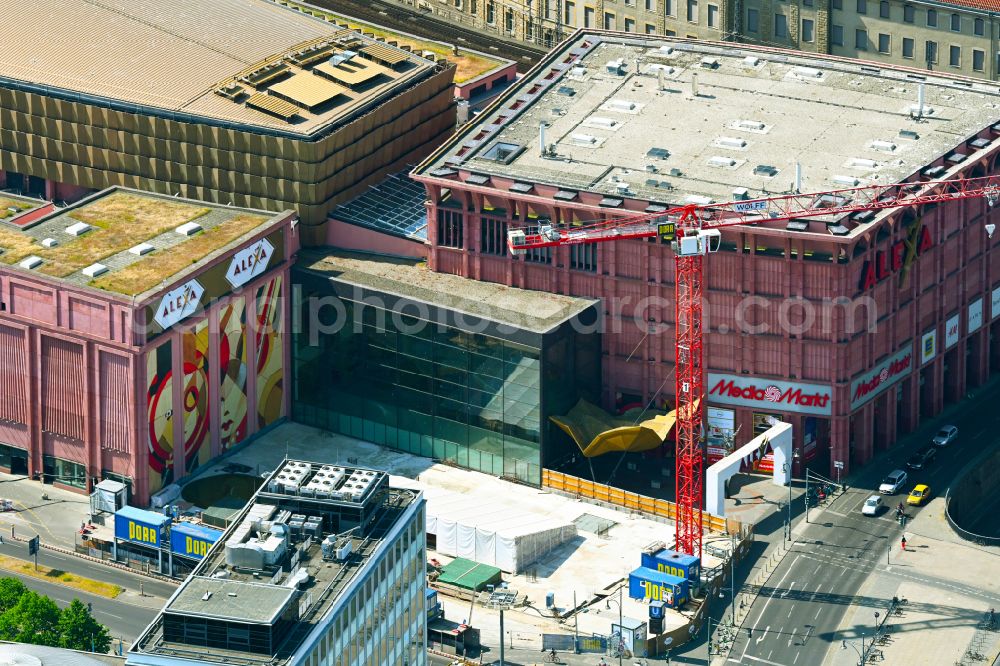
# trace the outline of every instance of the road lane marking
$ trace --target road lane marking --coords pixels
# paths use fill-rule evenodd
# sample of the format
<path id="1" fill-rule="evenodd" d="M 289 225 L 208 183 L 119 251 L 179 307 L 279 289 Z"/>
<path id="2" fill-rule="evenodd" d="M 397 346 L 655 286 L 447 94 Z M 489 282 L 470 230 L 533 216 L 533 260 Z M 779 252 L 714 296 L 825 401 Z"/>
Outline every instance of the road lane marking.
<path id="1" fill-rule="evenodd" d="M 798 652 L 797 652 L 794 660 L 793 661 L 793 665 L 797 663 L 798 658 L 800 657 L 800 653 Z"/>
<path id="2" fill-rule="evenodd" d="M 770 630 L 770 624 L 769 626 L 768 624 L 766 628 L 756 640 L 756 644 L 758 644 L 763 641 L 765 637 Z"/>
<path id="3" fill-rule="evenodd" d="M 760 657 L 756 657 L 747 655 L 743 658 L 747 659 L 767 664 L 771 666 L 784 666 L 786 665 L 776 662 Z"/>
<path id="4" fill-rule="evenodd" d="M 814 616 L 814 620 L 818 618 L 822 609 L 821 607 L 820 610 L 819 608 Z"/>
<path id="5" fill-rule="evenodd" d="M 767 601 L 759 612 L 758 616 L 751 629 L 751 633 L 756 632 L 758 624 L 762 619 L 770 602 L 773 598 L 773 593 L 768 595 Z M 784 580 L 791 572 L 793 566 L 789 566 L 786 572 L 778 582 L 777 584 L 778 588 Z M 746 653 L 750 646 L 750 642 L 749 640 L 745 643 L 741 659 L 747 656 Z"/>
<path id="6" fill-rule="evenodd" d="M 816 569 L 814 571 L 814 575 L 818 574 L 822 566 L 823 565 L 817 565 Z"/>
<path id="7" fill-rule="evenodd" d="M 793 630 L 792 636 L 788 639 L 786 646 L 786 647 L 790 647 L 790 646 L 795 638 L 797 633 L 797 628 L 796 626 Z"/>
<path id="8" fill-rule="evenodd" d="M 783 591 L 780 596 L 782 599 L 786 597 L 797 582 L 794 581 L 789 584 L 788 588 Z"/>
<path id="9" fill-rule="evenodd" d="M 789 610 L 787 617 L 790 618 L 795 606 L 795 604 L 792 604 L 791 608 Z"/>

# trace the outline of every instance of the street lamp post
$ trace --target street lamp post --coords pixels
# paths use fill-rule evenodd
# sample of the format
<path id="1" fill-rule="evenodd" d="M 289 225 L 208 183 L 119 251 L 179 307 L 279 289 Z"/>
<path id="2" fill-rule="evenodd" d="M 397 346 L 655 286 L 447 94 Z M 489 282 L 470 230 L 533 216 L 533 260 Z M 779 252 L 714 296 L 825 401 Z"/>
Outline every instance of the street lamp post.
<path id="1" fill-rule="evenodd" d="M 857 647 L 852 644 L 849 645 L 853 649 L 858 653 L 859 657 L 858 666 L 863 666 L 863 655 L 862 651 L 859 651 Z M 849 644 L 846 640 L 842 640 L 842 644 L 841 649 L 846 650 Z M 862 645 L 864 644 L 863 633 L 861 637 Z"/>
<path id="2" fill-rule="evenodd" d="M 606 608 L 610 609 L 610 603 L 616 603 L 619 611 L 619 645 L 616 650 L 618 652 L 619 662 L 619 666 L 621 666 L 622 662 L 624 649 L 623 640 L 624 636 L 623 627 L 622 598 L 622 594 L 624 585 L 619 586 L 619 600 L 617 601 L 607 598 L 605 599 L 606 603 Z"/>
<path id="3" fill-rule="evenodd" d="M 731 587 L 731 601 L 732 605 L 731 622 L 732 626 L 736 627 L 735 618 L 736 607 L 735 586 L 735 582 L 734 567 L 736 551 L 736 538 L 735 534 L 731 534 L 732 542 L 730 557 L 731 573 L 730 577 Z"/>

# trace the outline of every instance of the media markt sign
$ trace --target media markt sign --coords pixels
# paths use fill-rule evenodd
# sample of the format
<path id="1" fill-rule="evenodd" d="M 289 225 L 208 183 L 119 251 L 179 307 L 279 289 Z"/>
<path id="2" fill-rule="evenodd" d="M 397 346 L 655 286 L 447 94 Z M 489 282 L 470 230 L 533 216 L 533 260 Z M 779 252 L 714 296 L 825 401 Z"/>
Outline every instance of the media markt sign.
<path id="1" fill-rule="evenodd" d="M 832 390 L 830 386 L 789 382 L 745 376 L 716 373 L 708 373 L 708 402 L 755 408 L 826 416 L 832 414 Z"/>
<path id="2" fill-rule="evenodd" d="M 162 299 L 154 317 L 155 321 L 165 330 L 189 316 L 197 311 L 205 288 L 196 280 L 192 280 L 166 293 Z"/>
<path id="3" fill-rule="evenodd" d="M 913 355 L 912 342 L 903 349 L 880 363 L 873 369 L 864 373 L 852 382 L 850 387 L 851 405 L 852 410 L 874 398 L 889 388 L 898 381 L 908 375 L 913 367 Z"/>
<path id="4" fill-rule="evenodd" d="M 267 268 L 270 259 L 274 251 L 274 246 L 264 237 L 259 241 L 238 252 L 234 255 L 226 274 L 226 278 L 234 289 L 242 286 L 263 273 Z"/>

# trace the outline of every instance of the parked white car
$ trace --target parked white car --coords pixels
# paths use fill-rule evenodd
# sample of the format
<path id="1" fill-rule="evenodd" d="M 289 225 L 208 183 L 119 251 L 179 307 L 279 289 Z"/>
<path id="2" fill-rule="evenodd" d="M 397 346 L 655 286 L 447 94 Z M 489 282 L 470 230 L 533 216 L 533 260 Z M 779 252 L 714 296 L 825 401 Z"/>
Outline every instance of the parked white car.
<path id="1" fill-rule="evenodd" d="M 879 495 L 871 495 L 865 502 L 861 510 L 862 514 L 868 516 L 876 516 L 883 505 L 882 497 Z"/>
<path id="2" fill-rule="evenodd" d="M 957 438 L 958 428 L 952 425 L 946 425 L 941 428 L 932 440 L 934 445 L 942 447 L 949 445 Z"/>
<path id="3" fill-rule="evenodd" d="M 903 487 L 907 480 L 907 473 L 902 470 L 898 469 L 891 472 L 883 481 L 878 489 L 881 494 L 890 495 L 897 493 Z"/>

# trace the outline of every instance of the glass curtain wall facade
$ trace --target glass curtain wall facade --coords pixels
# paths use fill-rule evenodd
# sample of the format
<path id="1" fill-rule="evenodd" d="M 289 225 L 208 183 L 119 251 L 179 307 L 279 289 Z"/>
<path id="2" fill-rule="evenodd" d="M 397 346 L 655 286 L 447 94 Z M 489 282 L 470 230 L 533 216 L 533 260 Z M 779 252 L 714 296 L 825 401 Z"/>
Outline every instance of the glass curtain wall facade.
<path id="1" fill-rule="evenodd" d="M 542 417 L 542 349 L 417 318 L 338 297 L 337 322 L 324 321 L 321 325 L 329 333 L 317 334 L 307 316 L 294 340 L 295 377 L 294 420 L 415 454 L 448 461 L 458 466 L 537 485 L 541 484 Z"/>
<path id="2" fill-rule="evenodd" d="M 395 539 L 388 541 L 381 555 L 375 560 L 361 579 L 351 585 L 351 591 L 337 611 L 327 623 L 327 630 L 308 650 L 308 656 L 299 663 L 309 666 L 423 666 L 427 664 L 426 641 L 427 620 L 425 591 L 426 555 L 425 504 L 423 500 L 411 507 L 410 516 Z"/>

